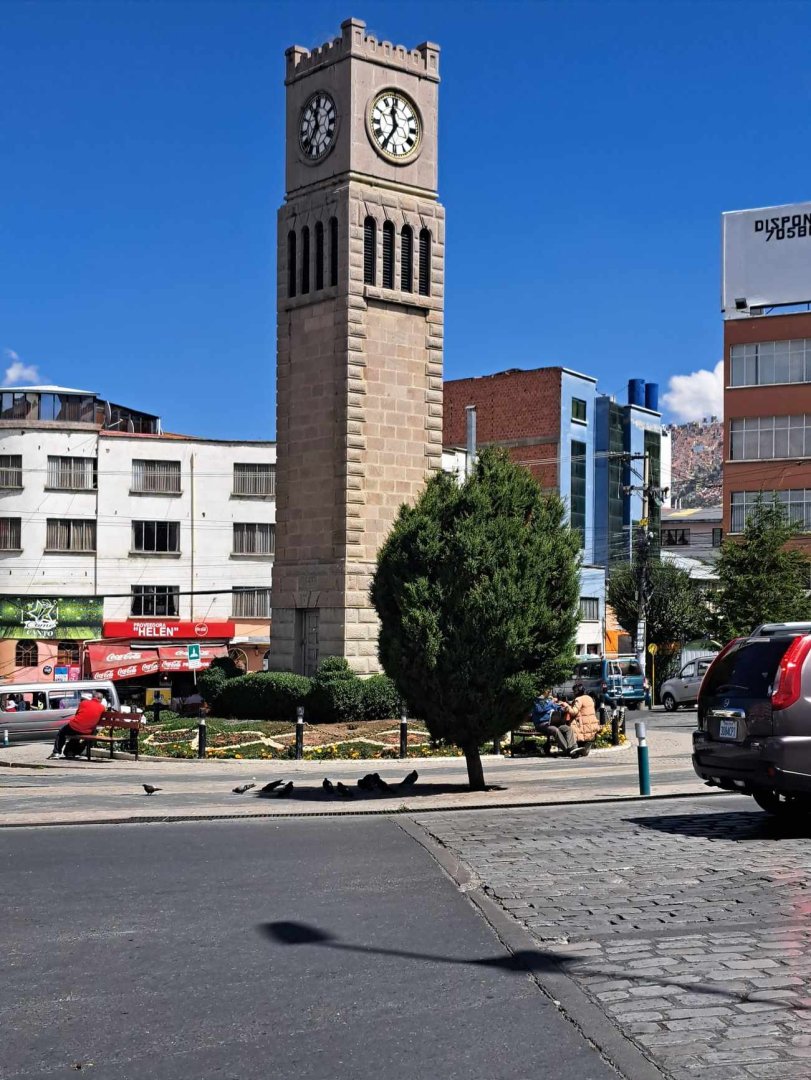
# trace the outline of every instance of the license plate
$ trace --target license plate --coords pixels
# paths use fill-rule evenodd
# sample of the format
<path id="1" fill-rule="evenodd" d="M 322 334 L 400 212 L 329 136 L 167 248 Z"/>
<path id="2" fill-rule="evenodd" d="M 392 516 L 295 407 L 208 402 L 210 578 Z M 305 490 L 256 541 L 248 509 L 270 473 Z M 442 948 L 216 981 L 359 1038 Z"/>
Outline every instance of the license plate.
<path id="1" fill-rule="evenodd" d="M 721 720 L 719 727 L 719 738 L 724 739 L 737 739 L 737 721 L 733 720 Z"/>

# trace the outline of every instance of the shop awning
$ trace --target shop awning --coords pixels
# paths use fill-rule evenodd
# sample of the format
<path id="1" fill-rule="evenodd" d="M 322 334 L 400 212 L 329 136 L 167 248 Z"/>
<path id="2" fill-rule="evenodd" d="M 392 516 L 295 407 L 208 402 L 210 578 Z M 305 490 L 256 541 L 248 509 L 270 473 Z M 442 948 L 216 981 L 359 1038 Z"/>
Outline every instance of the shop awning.
<path id="1" fill-rule="evenodd" d="M 158 673 L 186 672 L 190 670 L 186 647 L 178 645 L 152 648 L 133 648 L 127 643 L 106 642 L 87 644 L 86 655 L 93 680 L 101 681 L 130 679 Z M 200 671 L 208 668 L 214 659 L 228 655 L 226 645 L 205 644 L 200 647 Z"/>

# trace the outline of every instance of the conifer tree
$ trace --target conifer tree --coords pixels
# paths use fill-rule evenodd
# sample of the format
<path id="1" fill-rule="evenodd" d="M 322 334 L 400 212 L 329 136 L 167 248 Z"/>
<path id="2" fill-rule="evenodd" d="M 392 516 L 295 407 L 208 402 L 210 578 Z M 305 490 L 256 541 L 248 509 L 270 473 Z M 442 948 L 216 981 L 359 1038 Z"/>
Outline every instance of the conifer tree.
<path id="1" fill-rule="evenodd" d="M 580 538 L 567 524 L 564 504 L 557 495 L 545 495 L 527 469 L 511 463 L 504 451 L 488 449 L 481 453 L 471 475 L 461 485 L 446 473 L 433 476 L 414 507 L 403 506 L 379 555 L 370 595 L 380 620 L 379 659 L 414 715 L 423 718 L 433 738 L 460 746 L 465 754 L 471 790 L 485 788 L 480 747 L 508 732 L 525 718 L 535 694 L 571 673 L 578 616 Z"/>

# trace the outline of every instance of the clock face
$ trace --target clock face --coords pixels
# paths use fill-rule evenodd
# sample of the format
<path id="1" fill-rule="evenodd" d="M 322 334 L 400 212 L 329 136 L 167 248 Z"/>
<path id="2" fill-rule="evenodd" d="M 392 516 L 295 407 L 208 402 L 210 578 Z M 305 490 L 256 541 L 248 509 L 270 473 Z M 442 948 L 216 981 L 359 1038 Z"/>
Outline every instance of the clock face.
<path id="1" fill-rule="evenodd" d="M 404 161 L 414 154 L 420 144 L 421 130 L 420 120 L 415 106 L 407 97 L 400 92 L 389 90 L 378 95 L 373 101 L 369 115 L 369 129 L 376 147 L 382 153 L 393 160 Z"/>
<path id="2" fill-rule="evenodd" d="M 306 102 L 301 113 L 299 139 L 302 152 L 307 160 L 314 162 L 324 157 L 331 148 L 335 139 L 337 117 L 335 104 L 331 96 L 326 91 L 317 91 Z"/>

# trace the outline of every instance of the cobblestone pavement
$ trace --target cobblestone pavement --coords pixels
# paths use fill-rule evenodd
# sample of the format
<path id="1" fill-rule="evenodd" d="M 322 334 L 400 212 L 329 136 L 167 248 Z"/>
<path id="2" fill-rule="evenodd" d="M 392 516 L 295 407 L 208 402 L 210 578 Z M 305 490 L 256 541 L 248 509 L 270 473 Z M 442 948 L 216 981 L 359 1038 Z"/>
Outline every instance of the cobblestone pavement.
<path id="1" fill-rule="evenodd" d="M 481 887 L 539 939 L 539 948 L 550 954 L 601 1009 L 665 1074 L 675 1080 L 807 1080 L 811 1075 L 811 919 L 811 819 L 788 827 L 767 817 L 746 797 L 704 799 L 419 816 L 417 822 L 465 863 Z"/>

